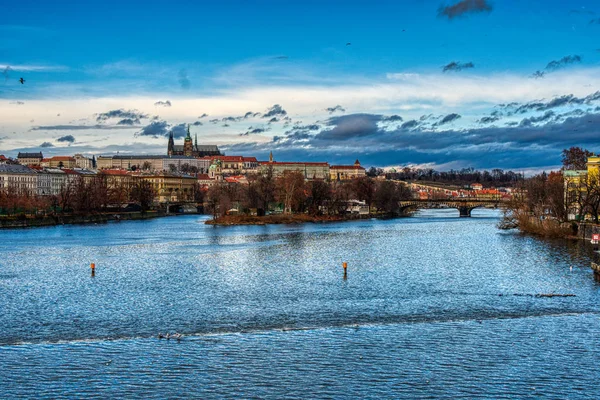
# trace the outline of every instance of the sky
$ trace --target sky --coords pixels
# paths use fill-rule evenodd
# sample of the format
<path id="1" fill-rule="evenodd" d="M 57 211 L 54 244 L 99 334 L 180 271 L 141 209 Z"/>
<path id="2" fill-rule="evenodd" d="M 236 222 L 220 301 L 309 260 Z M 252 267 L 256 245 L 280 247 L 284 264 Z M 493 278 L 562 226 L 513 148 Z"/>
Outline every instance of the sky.
<path id="1" fill-rule="evenodd" d="M 243 155 L 266 159 L 272 150 L 276 161 L 327 161 L 333 164 L 351 164 L 358 158 L 363 165 L 382 167 L 417 166 L 445 170 L 471 167 L 481 169 L 501 168 L 528 172 L 558 168 L 562 149 L 577 145 L 600 153 L 600 5 L 597 1 L 509 0 L 301 1 L 221 1 L 217 2 L 165 1 L 0 1 L 0 147 L 0 154 L 14 157 L 20 151 L 43 151 L 44 155 L 165 154 L 170 131 L 181 144 L 189 123 L 192 136 L 197 135 L 199 144 L 217 144 L 227 155 Z"/>

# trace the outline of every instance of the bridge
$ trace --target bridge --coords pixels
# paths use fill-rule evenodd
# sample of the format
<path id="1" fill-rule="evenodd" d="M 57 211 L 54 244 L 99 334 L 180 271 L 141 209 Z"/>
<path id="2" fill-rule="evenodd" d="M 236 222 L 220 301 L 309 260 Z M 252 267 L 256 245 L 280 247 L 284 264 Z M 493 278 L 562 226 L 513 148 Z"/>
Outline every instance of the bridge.
<path id="1" fill-rule="evenodd" d="M 458 209 L 461 217 L 471 217 L 471 211 L 476 208 L 482 207 L 491 208 L 497 208 L 502 205 L 505 201 L 494 199 L 418 199 L 402 201 L 398 202 L 402 213 L 411 208 L 438 208 L 445 207 Z"/>

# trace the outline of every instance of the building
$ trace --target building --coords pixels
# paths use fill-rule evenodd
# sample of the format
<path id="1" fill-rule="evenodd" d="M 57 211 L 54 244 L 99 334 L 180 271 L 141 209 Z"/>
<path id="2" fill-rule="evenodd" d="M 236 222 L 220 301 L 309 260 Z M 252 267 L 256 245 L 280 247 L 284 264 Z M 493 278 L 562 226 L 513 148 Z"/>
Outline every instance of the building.
<path id="1" fill-rule="evenodd" d="M 198 159 L 193 157 L 178 155 L 171 155 L 167 157 L 163 157 L 162 171 L 169 171 L 173 172 L 177 171 L 190 172 L 190 168 L 198 169 Z"/>
<path id="2" fill-rule="evenodd" d="M 330 180 L 335 181 L 341 181 L 350 180 L 366 176 L 366 172 L 365 168 L 361 166 L 359 161 L 357 159 L 353 165 L 340 165 L 330 166 Z"/>
<path id="3" fill-rule="evenodd" d="M 94 168 L 94 164 L 93 159 L 85 157 L 81 154 L 76 154 L 72 157 L 75 159 L 75 166 L 79 168 L 86 169 L 92 169 Z"/>
<path id="4" fill-rule="evenodd" d="M 198 183 L 196 177 L 184 175 L 178 175 L 167 173 L 159 173 L 161 174 L 142 175 L 138 178 L 148 181 L 153 187 L 155 194 L 155 201 L 159 203 L 178 202 L 192 201 L 194 197 L 194 185 Z"/>
<path id="5" fill-rule="evenodd" d="M 9 162 L 9 159 L 3 155 L 0 154 L 0 164 L 5 164 Z"/>
<path id="6" fill-rule="evenodd" d="M 48 161 L 48 166 L 52 168 L 73 168 L 77 167 L 77 163 L 75 158 L 74 157 L 66 156 L 53 156 L 55 157 L 51 157 Z"/>
<path id="7" fill-rule="evenodd" d="M 470 188 L 473 190 L 478 191 L 483 189 L 483 185 L 479 183 L 474 183 L 470 185 Z"/>
<path id="8" fill-rule="evenodd" d="M 274 177 L 282 176 L 286 172 L 301 172 L 306 180 L 329 180 L 330 176 L 330 168 L 328 162 L 280 162 L 274 161 L 272 152 L 268 161 L 259 161 L 258 164 L 260 173 L 265 174 L 271 169 Z"/>
<path id="9" fill-rule="evenodd" d="M 237 175 L 250 173 L 258 171 L 258 160 L 254 157 L 232 156 L 217 155 L 219 156 L 206 156 L 199 159 L 199 171 L 203 173 L 207 172 L 210 167 L 214 162 L 216 160 L 220 161 L 221 165 L 222 173 L 227 174 L 232 174 Z"/>
<path id="10" fill-rule="evenodd" d="M 25 166 L 32 165 L 39 165 L 41 161 L 43 158 L 42 152 L 34 153 L 23 153 L 19 152 L 17 158 L 20 164 Z"/>
<path id="11" fill-rule="evenodd" d="M 200 158 L 201 157 L 208 156 L 221 155 L 220 151 L 216 145 L 198 145 L 197 138 L 197 134 L 195 137 L 195 142 L 192 142 L 189 124 L 188 126 L 186 139 L 185 137 L 183 145 L 174 145 L 174 137 L 172 131 L 169 135 L 167 154 L 170 156 L 177 155 Z"/>
<path id="12" fill-rule="evenodd" d="M 114 156 L 99 156 L 97 159 L 97 169 L 115 169 L 136 170 L 159 171 L 163 171 L 163 160 L 166 156 L 158 155 L 116 155 Z"/>
<path id="13" fill-rule="evenodd" d="M 17 192 L 22 193 L 27 192 L 31 194 L 38 194 L 38 174 L 33 170 L 23 165 L 15 164 L 0 164 L 0 189 L 5 190 L 9 188 L 14 188 Z"/>
<path id="14" fill-rule="evenodd" d="M 595 188 L 600 184 L 600 155 L 596 154 L 587 158 L 587 170 L 567 170 L 563 171 L 565 204 L 567 208 L 568 220 L 584 220 L 590 216 L 588 212 L 581 210 L 587 202 L 588 189 Z"/>

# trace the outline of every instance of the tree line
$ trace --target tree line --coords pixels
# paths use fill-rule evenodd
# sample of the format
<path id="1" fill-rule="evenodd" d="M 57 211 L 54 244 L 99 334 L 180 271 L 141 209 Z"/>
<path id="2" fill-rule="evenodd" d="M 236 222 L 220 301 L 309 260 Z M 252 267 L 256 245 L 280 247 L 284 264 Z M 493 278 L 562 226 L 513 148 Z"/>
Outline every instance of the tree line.
<path id="1" fill-rule="evenodd" d="M 330 182 L 319 180 L 305 181 L 303 173 L 290 171 L 278 177 L 274 177 L 271 168 L 264 175 L 248 175 L 249 185 L 231 184 L 224 183 L 211 186 L 207 192 L 205 202 L 209 212 L 216 218 L 225 215 L 232 207 L 237 206 L 240 212 L 248 213 L 254 208 L 259 216 L 264 214 L 274 202 L 281 204 L 284 213 L 308 213 L 312 215 L 328 214 L 332 215 L 345 213 L 347 209 L 349 200 L 355 200 L 364 201 L 369 208 L 374 207 L 378 213 L 392 215 L 399 211 L 398 201 L 412 198 L 412 194 L 409 188 L 404 185 L 385 180 L 375 180 L 369 177 L 364 177 L 342 182 Z"/>
<path id="2" fill-rule="evenodd" d="M 373 177 L 384 176 L 389 179 L 408 181 L 421 181 L 445 183 L 454 185 L 463 186 L 473 183 L 480 183 L 485 186 L 498 186 L 512 187 L 524 179 L 523 174 L 511 171 L 505 171 L 501 169 L 496 169 L 480 171 L 473 168 L 464 168 L 459 170 L 437 171 L 431 168 L 419 168 L 405 167 L 398 170 L 394 170 L 387 172 L 380 168 L 371 167 L 367 171 L 367 176 Z"/>

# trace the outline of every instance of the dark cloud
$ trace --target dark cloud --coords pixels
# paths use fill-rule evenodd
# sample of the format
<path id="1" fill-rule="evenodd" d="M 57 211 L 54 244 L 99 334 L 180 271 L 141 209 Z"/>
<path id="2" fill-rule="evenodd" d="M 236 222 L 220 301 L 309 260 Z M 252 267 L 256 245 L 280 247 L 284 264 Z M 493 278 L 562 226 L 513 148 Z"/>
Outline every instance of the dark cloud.
<path id="1" fill-rule="evenodd" d="M 287 115 L 287 112 L 278 104 L 276 104 L 269 108 L 268 109 L 266 113 L 262 115 L 262 118 L 283 117 Z"/>
<path id="2" fill-rule="evenodd" d="M 183 123 L 173 126 L 172 125 L 171 131 L 173 134 L 174 138 L 182 138 L 187 136 L 187 125 L 184 123 Z"/>
<path id="3" fill-rule="evenodd" d="M 519 124 L 519 126 L 523 127 L 527 126 L 531 126 L 537 123 L 544 122 L 554 118 L 556 114 L 552 111 L 547 111 L 546 113 L 540 116 L 535 117 L 531 117 L 523 119 Z"/>
<path id="4" fill-rule="evenodd" d="M 178 73 L 178 81 L 182 89 L 187 90 L 191 87 L 191 83 L 189 79 L 188 78 L 187 72 L 185 69 L 181 69 Z"/>
<path id="5" fill-rule="evenodd" d="M 172 102 L 171 104 L 170 100 L 165 100 L 167 101 L 158 101 L 153 104 L 156 106 L 170 107 L 172 106 Z"/>
<path id="6" fill-rule="evenodd" d="M 555 71 L 562 68 L 572 64 L 579 63 L 583 60 L 582 59 L 581 56 L 577 55 L 569 55 L 564 57 L 559 60 L 554 60 L 548 63 L 545 69 L 548 71 Z"/>
<path id="7" fill-rule="evenodd" d="M 208 121 L 210 122 L 209 123 L 215 124 L 221 121 L 218 119 L 212 119 Z"/>
<path id="8" fill-rule="evenodd" d="M 532 78 L 539 79 L 544 78 L 546 73 L 538 70 L 532 74 Z"/>
<path id="9" fill-rule="evenodd" d="M 492 8 L 491 4 L 486 0 L 463 0 L 453 5 L 439 7 L 438 15 L 442 17 L 446 17 L 449 19 L 453 19 L 471 13 L 491 12 Z"/>
<path id="10" fill-rule="evenodd" d="M 401 116 L 397 115 L 393 115 L 385 117 L 382 118 L 382 122 L 387 122 L 391 123 L 396 122 L 402 122 L 403 120 L 403 118 Z"/>
<path id="11" fill-rule="evenodd" d="M 198 117 L 198 119 L 202 119 L 209 116 L 207 115 L 209 114 L 204 113 Z"/>
<path id="12" fill-rule="evenodd" d="M 100 122 L 105 121 L 112 119 L 131 119 L 139 122 L 140 119 L 148 118 L 149 116 L 143 113 L 136 110 L 129 110 L 120 109 L 116 110 L 112 110 L 107 112 L 96 114 L 96 121 Z"/>
<path id="13" fill-rule="evenodd" d="M 147 136 L 155 138 L 168 136 L 169 130 L 168 132 L 169 124 L 165 121 L 154 121 L 142 128 L 142 130 L 136 133 L 135 136 Z"/>
<path id="14" fill-rule="evenodd" d="M 74 136 L 70 135 L 67 135 L 60 137 L 55 141 L 62 143 L 67 143 L 71 144 L 75 142 L 75 140 Z"/>
<path id="15" fill-rule="evenodd" d="M 325 109 L 329 114 L 332 114 L 339 111 L 340 112 L 344 112 L 346 111 L 341 105 L 337 105 L 333 107 L 329 107 Z"/>
<path id="16" fill-rule="evenodd" d="M 258 112 L 255 113 L 251 111 L 249 111 L 242 117 L 245 119 L 259 116 L 262 114 Z"/>
<path id="17" fill-rule="evenodd" d="M 455 121 L 461 118 L 461 115 L 455 113 L 451 113 L 443 117 L 440 121 L 433 125 L 438 126 L 450 123 Z"/>
<path id="18" fill-rule="evenodd" d="M 280 60 L 285 60 L 289 59 L 289 57 L 285 55 L 280 55 L 282 56 L 277 56 L 273 57 L 273 59 Z"/>
<path id="19" fill-rule="evenodd" d="M 600 100 L 600 91 L 598 91 L 581 98 L 577 97 L 572 94 L 556 97 L 548 102 L 540 101 L 534 101 L 520 105 L 518 105 L 515 109 L 512 103 L 505 106 L 508 108 L 513 107 L 515 112 L 513 113 L 520 114 L 532 111 L 545 111 L 554 108 L 575 105 L 580 105 L 585 104 L 589 105 L 593 102 Z"/>
<path id="20" fill-rule="evenodd" d="M 483 124 L 490 124 L 499 120 L 500 118 L 497 116 L 485 116 L 478 120 L 478 123 Z"/>
<path id="21" fill-rule="evenodd" d="M 263 128 L 257 128 L 249 127 L 247 131 L 244 133 L 240 133 L 239 136 L 246 136 L 263 133 L 267 131 L 269 129 Z"/>
<path id="22" fill-rule="evenodd" d="M 460 71 L 464 69 L 470 69 L 475 67 L 473 63 L 472 62 L 462 63 L 453 61 L 442 68 L 443 72 Z"/>
<path id="23" fill-rule="evenodd" d="M 221 126 L 223 127 L 229 127 L 230 125 L 226 123 Z"/>
<path id="24" fill-rule="evenodd" d="M 50 126 L 35 126 L 30 129 L 33 131 L 55 130 L 58 131 L 89 130 L 95 130 L 132 129 L 128 126 L 110 125 L 52 125 Z"/>
<path id="25" fill-rule="evenodd" d="M 125 118 L 127 119 L 123 119 L 118 122 L 117 125 L 126 125 L 130 126 L 137 125 L 141 124 L 139 119 Z"/>
<path id="26" fill-rule="evenodd" d="M 271 118 L 268 122 L 269 124 L 279 122 L 279 119 L 276 117 Z"/>
<path id="27" fill-rule="evenodd" d="M 405 122 L 401 125 L 401 129 L 406 130 L 414 129 L 415 128 L 419 126 L 419 122 L 415 120 L 410 120 L 406 122 Z"/>
<path id="28" fill-rule="evenodd" d="M 191 124 L 193 126 L 202 126 L 203 124 L 203 123 L 199 121 L 196 121 Z"/>
<path id="29" fill-rule="evenodd" d="M 549 118 L 548 122 L 528 126 L 500 127 L 494 126 L 455 130 L 426 129 L 421 127 L 411 130 L 399 128 L 391 130 L 376 125 L 382 116 L 365 114 L 346 116 L 352 117 L 328 122 L 318 133 L 294 132 L 292 137 L 277 136 L 269 143 L 242 143 L 223 147 L 224 151 L 231 153 L 246 153 L 264 157 L 272 150 L 279 160 L 328 161 L 332 163 L 345 162 L 349 159 L 359 158 L 364 165 L 381 166 L 430 163 L 441 164 L 450 164 L 464 167 L 471 166 L 478 168 L 530 168 L 560 165 L 560 156 L 562 149 L 574 146 L 596 148 L 600 146 L 600 138 L 596 127 L 600 125 L 600 114 L 590 114 L 579 117 L 570 117 L 560 122 Z"/>
<path id="30" fill-rule="evenodd" d="M 229 116 L 221 119 L 222 122 L 235 122 L 239 121 L 244 117 L 237 117 Z"/>
<path id="31" fill-rule="evenodd" d="M 54 145 L 52 143 L 48 142 L 44 142 L 39 146 L 42 148 L 47 148 L 54 147 Z"/>

